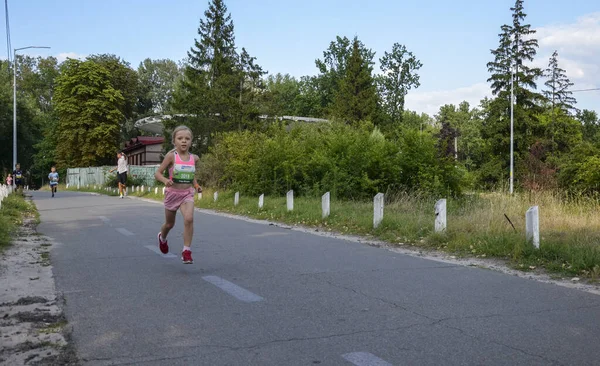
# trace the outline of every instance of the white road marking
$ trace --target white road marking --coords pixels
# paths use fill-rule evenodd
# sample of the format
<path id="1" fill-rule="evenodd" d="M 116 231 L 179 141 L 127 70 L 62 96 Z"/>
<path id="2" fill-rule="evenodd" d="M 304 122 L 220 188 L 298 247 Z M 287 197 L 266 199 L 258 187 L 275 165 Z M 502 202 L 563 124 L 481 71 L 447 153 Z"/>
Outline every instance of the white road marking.
<path id="1" fill-rule="evenodd" d="M 262 301 L 263 298 L 249 291 L 226 280 L 216 276 L 204 276 L 203 279 L 208 282 L 214 285 L 227 293 L 241 301 L 248 302 L 255 302 Z"/>
<path id="2" fill-rule="evenodd" d="M 385 361 L 370 353 L 366 352 L 353 352 L 342 355 L 342 357 L 353 364 L 357 366 L 394 366 L 386 361 Z"/>
<path id="3" fill-rule="evenodd" d="M 106 218 L 108 217 L 103 216 L 99 216 L 99 217 L 103 222 L 107 224 L 110 223 L 110 219 Z"/>
<path id="4" fill-rule="evenodd" d="M 263 232 L 265 233 L 249 235 L 252 237 L 261 237 L 278 236 L 282 236 L 289 235 L 289 233 L 281 232 Z"/>
<path id="5" fill-rule="evenodd" d="M 176 258 L 177 256 L 171 253 L 163 254 L 160 250 L 157 245 L 147 245 L 146 248 L 154 252 L 164 258 Z"/>
<path id="6" fill-rule="evenodd" d="M 126 236 L 134 236 L 135 234 L 131 232 L 124 228 L 116 228 L 116 232 L 117 231 L 122 234 Z"/>

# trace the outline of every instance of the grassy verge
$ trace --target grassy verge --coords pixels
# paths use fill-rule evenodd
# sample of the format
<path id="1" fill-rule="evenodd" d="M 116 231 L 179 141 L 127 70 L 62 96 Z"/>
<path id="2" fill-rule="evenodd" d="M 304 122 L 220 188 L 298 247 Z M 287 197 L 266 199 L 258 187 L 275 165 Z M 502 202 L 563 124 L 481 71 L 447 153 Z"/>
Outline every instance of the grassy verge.
<path id="1" fill-rule="evenodd" d="M 16 229 L 22 224 L 25 217 L 33 216 L 39 223 L 39 215 L 33 203 L 25 200 L 24 196 L 17 194 L 11 194 L 1 202 L 0 213 L 0 250 L 1 250 L 10 244 L 12 236 Z"/>
<path id="2" fill-rule="evenodd" d="M 508 195 L 497 193 L 484 193 L 469 195 L 458 200 L 447 199 L 447 230 L 444 234 L 434 233 L 434 209 L 435 199 L 406 194 L 400 194 L 386 197 L 384 221 L 377 229 L 373 229 L 373 202 L 331 200 L 331 215 L 323 220 L 321 216 L 321 199 L 314 197 L 295 197 L 294 211 L 287 212 L 285 197 L 265 197 L 263 209 L 258 209 L 258 197 L 240 197 L 239 205 L 234 207 L 234 192 L 220 190 L 218 200 L 214 203 L 213 190 L 207 189 L 203 194 L 204 199 L 195 201 L 197 207 L 217 210 L 250 217 L 312 227 L 347 234 L 361 235 L 380 239 L 396 245 L 410 245 L 430 249 L 443 250 L 461 256 L 503 258 L 516 268 L 527 271 L 543 268 L 551 272 L 589 278 L 595 280 L 600 279 L 600 215 L 600 201 L 587 198 L 569 198 L 550 193 Z M 538 251 L 525 241 L 525 211 L 533 205 L 539 205 L 541 245 Z M 130 195 L 162 200 L 162 194 L 155 195 L 153 188 L 151 192 L 131 192 Z M 98 193 L 108 193 L 102 189 L 96 189 Z M 514 227 L 510 224 L 505 215 L 510 219 Z"/>

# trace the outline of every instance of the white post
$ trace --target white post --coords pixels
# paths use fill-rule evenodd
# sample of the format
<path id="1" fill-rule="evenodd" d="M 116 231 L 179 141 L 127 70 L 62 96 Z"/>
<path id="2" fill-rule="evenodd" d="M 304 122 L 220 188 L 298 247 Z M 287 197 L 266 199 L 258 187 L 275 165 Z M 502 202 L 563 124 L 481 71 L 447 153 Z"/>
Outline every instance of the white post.
<path id="1" fill-rule="evenodd" d="M 262 209 L 264 205 L 264 194 L 261 194 L 259 197 L 258 205 L 259 209 Z"/>
<path id="2" fill-rule="evenodd" d="M 214 202 L 216 202 L 218 199 L 218 191 L 215 191 L 213 195 Z"/>
<path id="3" fill-rule="evenodd" d="M 322 218 L 326 218 L 329 216 L 330 212 L 330 192 L 326 192 L 322 197 Z"/>
<path id="4" fill-rule="evenodd" d="M 375 229 L 379 226 L 383 219 L 384 213 L 384 194 L 382 193 L 378 193 L 374 198 L 374 214 L 373 223 Z"/>
<path id="5" fill-rule="evenodd" d="M 239 203 L 239 192 L 236 192 L 234 196 L 234 206 L 237 206 Z"/>
<path id="6" fill-rule="evenodd" d="M 539 229 L 539 210 L 538 206 L 532 206 L 527 210 L 526 215 L 526 238 L 528 242 L 532 242 L 535 248 L 539 249 L 540 244 Z"/>
<path id="7" fill-rule="evenodd" d="M 165 194 L 166 187 L 163 187 L 162 192 L 163 197 Z"/>
<path id="8" fill-rule="evenodd" d="M 157 195 L 158 193 L 158 187 L 155 187 L 155 189 L 154 194 Z"/>
<path id="9" fill-rule="evenodd" d="M 78 182 L 77 189 L 78 191 L 80 189 L 80 185 Z"/>
<path id="10" fill-rule="evenodd" d="M 511 68 L 511 78 L 510 82 L 511 90 L 511 97 L 510 104 L 511 102 L 510 111 L 510 165 L 509 180 L 510 178 L 509 185 L 509 193 L 513 195 L 514 171 L 514 131 L 513 133 L 514 125 L 514 107 L 515 103 L 514 92 L 514 88 L 515 70 Z"/>
<path id="11" fill-rule="evenodd" d="M 203 198 L 203 192 L 198 192 L 197 196 L 199 201 L 200 200 Z"/>
<path id="12" fill-rule="evenodd" d="M 286 196 L 287 204 L 287 210 L 289 211 L 293 211 L 294 205 L 294 199 L 293 190 L 289 190 L 291 191 L 288 191 Z"/>
<path id="13" fill-rule="evenodd" d="M 442 232 L 446 230 L 447 223 L 446 218 L 446 199 L 441 199 L 436 202 L 435 207 L 435 232 Z"/>
<path id="14" fill-rule="evenodd" d="M 67 182 L 66 186 L 67 190 L 69 188 L 69 184 Z"/>

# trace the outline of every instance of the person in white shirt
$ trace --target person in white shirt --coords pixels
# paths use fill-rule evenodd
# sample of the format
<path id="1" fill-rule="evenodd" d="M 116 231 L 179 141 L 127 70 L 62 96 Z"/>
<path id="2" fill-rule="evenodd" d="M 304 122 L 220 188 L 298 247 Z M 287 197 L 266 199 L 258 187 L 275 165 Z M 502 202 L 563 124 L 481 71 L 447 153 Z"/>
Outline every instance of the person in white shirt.
<path id="1" fill-rule="evenodd" d="M 118 183 L 120 198 L 123 198 L 126 191 L 127 175 L 128 169 L 127 158 L 123 152 L 119 152 L 117 155 L 118 159 L 118 163 L 116 168 L 110 170 L 111 173 L 117 169 L 118 176 Z"/>

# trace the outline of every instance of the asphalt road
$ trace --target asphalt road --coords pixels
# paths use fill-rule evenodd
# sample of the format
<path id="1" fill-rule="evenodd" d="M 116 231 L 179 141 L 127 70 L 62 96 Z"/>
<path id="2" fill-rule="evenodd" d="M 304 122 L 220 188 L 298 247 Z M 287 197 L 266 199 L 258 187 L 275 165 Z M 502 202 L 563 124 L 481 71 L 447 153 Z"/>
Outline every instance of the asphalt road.
<path id="1" fill-rule="evenodd" d="M 62 191 L 53 199 L 48 191 L 32 193 L 42 219 L 37 230 L 57 241 L 50 252 L 57 289 L 66 298 L 66 311 L 79 357 L 89 365 L 360 365 L 600 365 L 600 296 L 482 269 L 459 266 L 403 255 L 357 243 L 199 212 L 195 212 L 194 265 L 181 264 L 182 216 L 169 236 L 170 255 L 158 254 L 156 236 L 165 215 L 162 204 Z"/>

